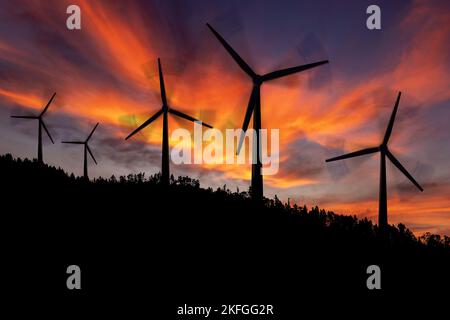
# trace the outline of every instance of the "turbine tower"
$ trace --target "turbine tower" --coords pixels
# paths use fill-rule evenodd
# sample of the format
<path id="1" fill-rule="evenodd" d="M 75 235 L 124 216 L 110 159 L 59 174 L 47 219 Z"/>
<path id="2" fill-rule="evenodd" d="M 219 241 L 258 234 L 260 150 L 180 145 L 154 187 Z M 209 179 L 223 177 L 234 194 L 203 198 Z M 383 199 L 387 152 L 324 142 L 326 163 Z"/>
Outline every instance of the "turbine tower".
<path id="1" fill-rule="evenodd" d="M 160 90 L 162 105 L 161 109 L 158 111 L 141 125 L 126 137 L 125 140 L 127 140 L 135 134 L 141 130 L 146 127 L 155 120 L 161 115 L 163 115 L 163 129 L 162 152 L 162 163 L 161 180 L 162 184 L 166 186 L 169 185 L 170 180 L 169 157 L 169 149 L 168 126 L 168 113 L 193 122 L 200 122 L 200 121 L 173 108 L 169 106 L 167 99 L 163 75 L 160 59 L 158 57 L 158 65 L 160 86 Z M 201 124 L 206 127 L 211 128 L 213 127 L 203 122 Z"/>
<path id="2" fill-rule="evenodd" d="M 211 25 L 207 23 L 208 27 L 223 46 L 241 68 L 251 79 L 253 83 L 253 88 L 249 100 L 242 128 L 243 132 L 240 138 L 237 150 L 237 154 L 239 154 L 252 116 L 253 114 L 253 128 L 256 132 L 256 153 L 257 157 L 256 161 L 252 161 L 252 179 L 251 183 L 252 193 L 252 198 L 257 201 L 261 201 L 263 197 L 263 179 L 262 172 L 260 135 L 261 123 L 261 86 L 264 82 L 280 78 L 316 67 L 329 62 L 326 60 L 318 62 L 275 71 L 262 75 L 255 73 L 251 68 L 224 39 Z"/>
<path id="3" fill-rule="evenodd" d="M 423 193 L 423 189 L 407 170 L 403 166 L 391 152 L 388 147 L 388 143 L 392 132 L 401 95 L 399 91 L 397 98 L 384 138 L 380 146 L 364 149 L 340 156 L 325 160 L 328 162 L 350 158 L 380 152 L 380 175 L 379 198 L 379 211 L 378 222 L 380 229 L 384 229 L 388 226 L 387 207 L 387 195 L 386 172 L 386 157 Z"/>
<path id="4" fill-rule="evenodd" d="M 57 93 L 54 93 L 43 110 L 39 115 L 35 116 L 11 116 L 12 118 L 31 119 L 38 120 L 38 163 L 41 164 L 43 163 L 43 159 L 42 140 L 42 128 L 43 128 L 53 144 L 54 144 L 54 142 L 43 120 L 43 117 L 50 105 L 54 98 L 56 94 Z"/>
<path id="5" fill-rule="evenodd" d="M 89 153 L 93 160 L 96 165 L 97 165 L 96 159 L 95 159 L 91 150 L 89 147 L 88 142 L 99 124 L 98 122 L 94 127 L 89 135 L 85 141 L 62 141 L 62 143 L 69 144 L 80 144 L 84 145 L 84 165 L 83 176 L 85 180 L 89 180 L 88 175 L 87 156 L 87 152 Z"/>

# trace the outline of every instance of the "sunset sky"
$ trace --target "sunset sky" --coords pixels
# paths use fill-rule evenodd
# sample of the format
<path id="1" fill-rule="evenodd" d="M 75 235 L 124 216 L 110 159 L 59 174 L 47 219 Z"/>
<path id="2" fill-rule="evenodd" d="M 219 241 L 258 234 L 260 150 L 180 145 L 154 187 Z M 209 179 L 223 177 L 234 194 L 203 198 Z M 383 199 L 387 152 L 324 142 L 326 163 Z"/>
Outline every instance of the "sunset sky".
<path id="1" fill-rule="evenodd" d="M 56 142 L 53 146 L 44 136 L 44 161 L 78 175 L 82 175 L 82 148 L 72 145 L 62 145 L 59 141 L 84 139 L 97 121 L 101 123 L 90 143 L 99 165 L 90 164 L 90 177 L 144 172 L 148 175 L 159 171 L 161 160 L 161 139 L 162 121 L 158 120 L 127 142 L 123 138 L 160 108 L 157 57 L 162 61 L 170 104 L 222 130 L 241 127 L 252 84 L 247 76 L 236 64 L 204 24 L 208 21 L 258 73 L 329 59 L 329 64 L 292 76 L 264 84 L 262 88 L 262 128 L 280 129 L 280 171 L 275 175 L 265 177 L 265 195 L 299 204 L 316 205 L 335 212 L 376 219 L 378 208 L 379 160 L 378 154 L 332 163 L 325 163 L 326 158 L 380 144 L 398 92 L 403 92 L 389 148 L 426 190 L 420 192 L 388 161 L 388 202 L 390 223 L 404 223 L 418 235 L 426 231 L 450 235 L 450 48 L 450 1 L 376 1 L 381 8 L 382 30 L 366 29 L 366 8 L 374 1 L 186 1 L 79 1 L 0 1 L 0 154 L 11 153 L 17 157 L 37 157 L 37 122 L 11 119 L 10 115 L 25 115 L 39 113 L 53 93 L 58 93 L 44 120 Z M 178 166 L 171 164 L 173 175 L 187 175 L 199 179 L 202 187 L 226 185 L 232 190 L 249 188 L 250 165 L 188 165 Z M 66 7 L 71 4 L 80 5 L 82 17 L 82 30 L 66 29 Z M 192 129 L 190 122 L 170 118 L 168 127 Z"/>

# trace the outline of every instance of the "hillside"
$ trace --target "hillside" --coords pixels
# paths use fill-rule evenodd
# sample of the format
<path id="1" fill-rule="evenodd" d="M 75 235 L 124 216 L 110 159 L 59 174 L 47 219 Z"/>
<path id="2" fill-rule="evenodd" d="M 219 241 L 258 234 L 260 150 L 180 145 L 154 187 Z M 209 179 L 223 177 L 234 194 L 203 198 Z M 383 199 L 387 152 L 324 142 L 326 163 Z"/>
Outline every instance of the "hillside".
<path id="1" fill-rule="evenodd" d="M 65 291 L 65 266 L 77 263 L 86 275 L 81 299 L 96 299 L 100 297 L 144 299 L 146 295 L 158 293 L 158 297 L 173 306 L 184 301 L 211 301 L 222 303 L 234 299 L 285 304 L 292 299 L 299 299 L 305 291 L 312 300 L 326 292 L 372 295 L 377 294 L 366 288 L 366 267 L 373 264 L 379 265 L 382 271 L 382 294 L 405 293 L 409 291 L 443 289 L 450 285 L 450 239 L 428 234 L 418 239 L 403 225 L 389 228 L 389 235 L 380 235 L 376 226 L 368 220 L 326 212 L 317 208 L 291 207 L 275 199 L 266 199 L 263 206 L 254 206 L 247 192 L 235 193 L 224 188 L 216 190 L 200 188 L 199 182 L 188 177 L 173 178 L 170 187 L 164 189 L 158 183 L 158 175 L 147 177 L 143 174 L 86 182 L 53 167 L 40 166 L 34 161 L 14 159 L 10 155 L 0 156 L 0 170 L 4 207 L 2 218 L 5 231 L 2 235 L 7 257 L 3 265 L 14 292 L 32 294 L 37 290 L 45 290 L 41 295 L 53 297 L 69 296 L 77 293 Z M 30 269 L 43 275 L 33 280 L 33 287 L 25 276 Z"/>

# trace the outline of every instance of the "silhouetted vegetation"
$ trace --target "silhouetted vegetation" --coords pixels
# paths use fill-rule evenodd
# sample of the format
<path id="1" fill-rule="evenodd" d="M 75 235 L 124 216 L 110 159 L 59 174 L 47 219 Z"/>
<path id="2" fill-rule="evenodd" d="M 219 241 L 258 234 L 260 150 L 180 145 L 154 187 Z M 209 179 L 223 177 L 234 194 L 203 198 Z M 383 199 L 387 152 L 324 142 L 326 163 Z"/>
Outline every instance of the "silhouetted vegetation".
<path id="1" fill-rule="evenodd" d="M 48 270 L 55 270 L 54 265 L 63 265 L 76 261 L 90 269 L 91 279 L 89 290 L 95 293 L 119 287 L 125 292 L 135 290 L 137 286 L 161 287 L 171 291 L 180 302 L 187 297 L 220 297 L 231 291 L 238 297 L 255 296 L 281 298 L 286 287 L 298 287 L 313 293 L 325 290 L 366 291 L 366 267 L 377 263 L 383 270 L 382 283 L 385 292 L 422 288 L 444 288 L 449 285 L 450 255 L 450 237 L 428 234 L 417 237 L 403 224 L 389 227 L 387 234 L 380 234 L 378 227 L 366 218 L 336 214 L 316 207 L 310 208 L 284 203 L 278 199 L 265 199 L 262 205 L 256 206 L 247 192 L 229 190 L 226 186 L 216 189 L 200 187 L 199 181 L 188 177 L 171 177 L 169 187 L 161 186 L 159 174 L 147 176 L 143 173 L 107 178 L 98 178 L 90 182 L 57 168 L 39 164 L 35 161 L 15 159 L 10 155 L 0 156 L 0 170 L 6 202 L 10 204 L 11 211 L 3 212 L 10 234 L 16 240 L 14 248 L 20 251 L 25 267 L 37 258 Z M 108 279 L 117 276 L 114 272 L 126 275 L 127 280 L 111 287 Z M 289 299 L 296 298 L 289 293 Z"/>
<path id="2" fill-rule="evenodd" d="M 0 163 L 1 175 L 11 182 L 14 178 L 15 183 L 34 183 L 29 180 L 37 182 L 40 178 L 45 179 L 46 183 L 66 183 L 96 186 L 100 187 L 109 185 L 118 187 L 135 186 L 149 186 L 159 188 L 161 174 L 159 173 L 146 177 L 145 173 L 131 174 L 117 178 L 113 175 L 107 179 L 101 177 L 87 183 L 82 177 L 76 177 L 72 174 L 66 173 L 63 169 L 40 164 L 35 160 L 14 158 L 9 154 L 0 156 Z M 355 216 L 341 215 L 315 207 L 309 209 L 305 206 L 291 205 L 282 202 L 275 195 L 274 199 L 264 199 L 264 208 L 277 215 L 293 219 L 297 224 L 307 223 L 325 229 L 329 232 L 351 232 L 360 233 L 366 237 L 376 239 L 378 232 L 378 227 L 366 218 L 359 219 Z M 171 190 L 190 192 L 198 192 L 203 196 L 237 203 L 244 202 L 246 206 L 252 205 L 249 192 L 232 191 L 225 186 L 215 190 L 211 188 L 201 189 L 199 180 L 184 176 L 180 176 L 175 179 L 173 174 L 170 179 Z M 428 232 L 418 238 L 401 223 L 397 226 L 391 226 L 389 236 L 391 242 L 436 248 L 450 248 L 450 237 L 446 235 L 440 236 Z"/>

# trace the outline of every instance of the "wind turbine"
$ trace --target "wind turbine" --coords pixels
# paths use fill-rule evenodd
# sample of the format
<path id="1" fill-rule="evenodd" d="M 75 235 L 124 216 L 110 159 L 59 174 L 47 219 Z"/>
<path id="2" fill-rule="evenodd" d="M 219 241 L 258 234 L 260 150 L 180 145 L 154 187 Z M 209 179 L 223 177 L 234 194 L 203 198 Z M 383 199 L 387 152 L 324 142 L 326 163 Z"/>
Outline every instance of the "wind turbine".
<path id="1" fill-rule="evenodd" d="M 11 116 L 12 118 L 31 119 L 37 119 L 39 123 L 38 128 L 38 163 L 41 164 L 43 163 L 43 159 L 42 140 L 42 128 L 44 129 L 51 141 L 53 145 L 55 143 L 54 142 L 43 120 L 43 117 L 49 106 L 53 100 L 56 94 L 57 93 L 54 93 L 43 110 L 39 115 L 35 116 Z"/>
<path id="2" fill-rule="evenodd" d="M 241 135 L 237 150 L 237 154 L 239 154 L 245 137 L 245 133 L 248 128 L 250 120 L 253 114 L 253 128 L 256 132 L 256 153 L 257 157 L 256 161 L 252 161 L 252 179 L 251 183 L 252 191 L 252 198 L 257 201 L 261 201 L 263 197 L 263 179 L 261 171 L 262 167 L 261 158 L 260 132 L 261 126 L 261 86 L 264 82 L 277 79 L 283 77 L 319 66 L 328 62 L 328 60 L 318 62 L 275 71 L 262 75 L 255 73 L 251 68 L 210 24 L 206 23 L 208 27 L 223 46 L 241 68 L 253 81 L 253 87 L 248 104 L 242 128 L 243 132 Z"/>
<path id="3" fill-rule="evenodd" d="M 84 145 L 84 179 L 89 180 L 88 175 L 87 156 L 87 152 L 89 153 L 93 160 L 95 164 L 97 164 L 96 159 L 95 159 L 91 150 L 89 147 L 88 142 L 99 124 L 98 122 L 94 127 L 89 135 L 85 141 L 62 141 L 62 143 L 69 144 L 80 144 Z"/>
<path id="4" fill-rule="evenodd" d="M 387 196 L 386 173 L 386 156 L 419 190 L 423 192 L 423 188 L 418 183 L 390 151 L 388 148 L 388 144 L 392 131 L 401 95 L 399 91 L 397 98 L 384 138 L 380 146 L 364 149 L 340 156 L 325 160 L 328 162 L 350 158 L 380 152 L 380 175 L 379 198 L 379 210 L 378 223 L 380 228 L 384 228 L 388 226 L 387 209 Z"/>
<path id="5" fill-rule="evenodd" d="M 164 80 L 163 75 L 160 59 L 158 57 L 158 65 L 160 86 L 160 90 L 162 105 L 161 109 L 158 111 L 141 125 L 126 137 L 125 140 L 127 140 L 135 134 L 141 130 L 146 127 L 155 120 L 161 115 L 163 115 L 163 130 L 162 153 L 162 166 L 161 181 L 163 185 L 169 185 L 170 180 L 169 161 L 169 149 L 168 126 L 168 113 L 171 113 L 172 115 L 180 117 L 193 122 L 198 122 L 200 121 L 175 109 L 169 106 L 166 95 Z M 203 122 L 201 124 L 206 127 L 211 128 L 213 127 Z"/>

